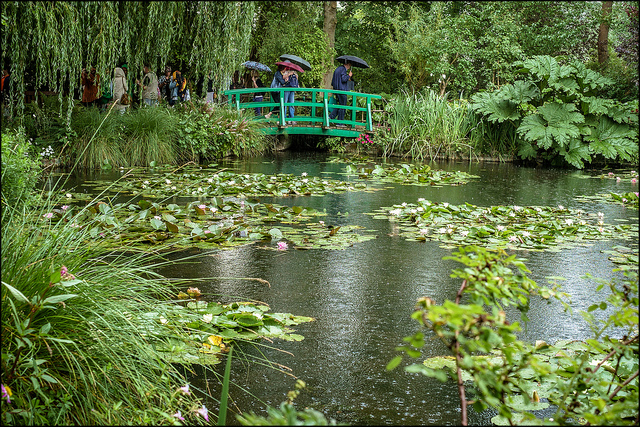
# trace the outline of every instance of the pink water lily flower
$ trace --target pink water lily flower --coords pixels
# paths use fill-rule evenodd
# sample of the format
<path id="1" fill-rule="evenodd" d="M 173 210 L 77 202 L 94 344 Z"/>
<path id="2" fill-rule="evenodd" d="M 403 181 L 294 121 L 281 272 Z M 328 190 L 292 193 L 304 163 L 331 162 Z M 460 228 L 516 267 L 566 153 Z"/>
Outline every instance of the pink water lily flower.
<path id="1" fill-rule="evenodd" d="M 632 178 L 631 181 L 632 184 L 636 184 L 637 181 L 636 178 Z"/>
<path id="2" fill-rule="evenodd" d="M 288 247 L 287 243 L 282 241 L 281 241 L 279 242 L 278 243 L 278 250 L 286 250 Z"/>
<path id="3" fill-rule="evenodd" d="M 46 213 L 42 216 L 47 219 L 51 219 L 52 218 L 54 214 L 50 212 L 48 213 Z"/>

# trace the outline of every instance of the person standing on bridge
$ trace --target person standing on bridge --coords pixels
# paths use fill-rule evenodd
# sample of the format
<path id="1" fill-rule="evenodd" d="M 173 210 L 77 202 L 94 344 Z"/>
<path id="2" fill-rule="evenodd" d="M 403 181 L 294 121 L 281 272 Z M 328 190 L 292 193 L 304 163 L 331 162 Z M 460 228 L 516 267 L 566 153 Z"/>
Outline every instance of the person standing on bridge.
<path id="1" fill-rule="evenodd" d="M 275 74 L 272 82 L 270 88 L 280 88 L 286 86 L 287 82 L 283 73 L 286 67 L 282 65 L 278 65 L 278 68 Z M 280 100 L 280 92 L 270 92 L 273 101 L 279 104 Z M 271 115 L 275 112 L 275 113 L 279 113 L 279 105 L 275 105 L 270 112 L 265 115 L 265 119 L 269 119 Z"/>
<path id="2" fill-rule="evenodd" d="M 352 76 L 351 65 L 347 60 L 344 65 L 340 65 L 334 72 L 332 80 L 332 86 L 334 90 L 349 91 L 347 83 Z M 330 119 L 335 119 L 337 114 L 339 120 L 344 120 L 345 113 L 346 109 L 340 109 L 334 108 L 329 115 Z M 338 104 L 347 106 L 347 94 L 333 94 L 337 98 Z M 336 126 L 344 126 L 344 124 L 339 124 Z"/>
<path id="3" fill-rule="evenodd" d="M 295 70 L 294 70 L 286 66 L 285 71 L 285 79 L 287 82 L 285 86 L 295 88 L 299 87 L 298 80 L 298 76 Z M 295 99 L 295 91 L 284 92 L 284 103 L 294 103 Z M 286 117 L 293 119 L 294 117 L 294 107 L 289 105 Z M 298 122 L 291 121 L 287 124 L 295 125 Z"/>

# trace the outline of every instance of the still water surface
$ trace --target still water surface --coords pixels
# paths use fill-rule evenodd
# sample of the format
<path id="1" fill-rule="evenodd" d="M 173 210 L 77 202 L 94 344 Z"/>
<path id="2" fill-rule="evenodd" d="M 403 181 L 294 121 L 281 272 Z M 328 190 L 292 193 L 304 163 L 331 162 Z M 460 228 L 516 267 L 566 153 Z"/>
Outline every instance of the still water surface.
<path id="1" fill-rule="evenodd" d="M 398 353 L 393 348 L 402 343 L 402 338 L 415 332 L 418 324 L 409 317 L 418 297 L 428 296 L 441 303 L 446 299 L 453 299 L 461 283 L 449 277 L 451 270 L 461 265 L 442 258 L 452 252 L 432 242 L 409 242 L 397 236 L 393 224 L 365 214 L 383 206 L 416 202 L 418 198 L 453 204 L 543 206 L 562 205 L 592 213 L 603 212 L 608 223 L 619 217 L 637 222 L 637 212 L 613 204 L 577 202 L 575 196 L 609 192 L 637 191 L 637 186 L 607 180 L 579 178 L 601 172 L 524 168 L 509 164 L 449 162 L 432 164 L 433 168 L 464 171 L 481 177 L 461 186 L 428 187 L 385 184 L 386 189 L 372 193 L 356 192 L 315 197 L 261 198 L 263 202 L 304 206 L 326 211 L 327 216 L 319 218 L 332 225 L 361 225 L 375 234 L 376 239 L 357 244 L 345 250 L 266 250 L 257 244 L 207 255 L 188 265 L 175 265 L 162 271 L 168 277 L 190 278 L 209 277 L 254 277 L 267 280 L 270 286 L 254 281 L 214 280 L 196 285 L 213 300 L 224 300 L 227 295 L 266 302 L 273 311 L 313 317 L 315 321 L 295 327 L 297 332 L 306 338 L 299 342 L 274 342 L 273 347 L 287 352 L 266 348 L 262 350 L 269 359 L 290 369 L 290 375 L 250 362 L 235 359 L 231 378 L 234 383 L 250 391 L 252 395 L 232 386 L 231 392 L 238 409 L 264 414 L 265 405 L 278 406 L 294 388 L 295 377 L 305 380 L 307 387 L 296 400 L 297 408 L 312 407 L 339 421 L 356 425 L 455 425 L 460 423 L 459 402 L 455 385 L 404 372 L 400 367 L 388 373 L 384 367 Z M 566 277 L 565 290 L 572 295 L 574 316 L 565 313 L 560 305 L 533 300 L 529 317 L 531 322 L 520 337 L 531 342 L 537 340 L 584 339 L 590 336 L 588 327 L 577 313 L 606 296 L 594 293 L 596 284 L 582 277 L 587 271 L 597 277 L 610 278 L 615 265 L 601 252 L 617 244 L 638 246 L 634 241 L 606 241 L 557 252 L 517 252 L 532 272 L 529 276 L 542 286 L 547 284 L 546 276 Z M 326 162 L 326 155 L 321 153 L 284 152 L 272 156 L 220 164 L 240 173 L 290 173 L 344 180 L 344 164 Z M 447 354 L 443 345 L 432 339 L 424 348 L 424 357 Z M 491 412 L 479 414 L 471 410 L 469 423 L 490 425 Z M 202 376 L 195 376 L 194 385 L 205 387 Z M 233 410 L 226 421 L 237 425 Z M 517 313 L 510 313 L 515 321 L 519 320 Z M 215 401 L 206 407 L 217 408 Z"/>

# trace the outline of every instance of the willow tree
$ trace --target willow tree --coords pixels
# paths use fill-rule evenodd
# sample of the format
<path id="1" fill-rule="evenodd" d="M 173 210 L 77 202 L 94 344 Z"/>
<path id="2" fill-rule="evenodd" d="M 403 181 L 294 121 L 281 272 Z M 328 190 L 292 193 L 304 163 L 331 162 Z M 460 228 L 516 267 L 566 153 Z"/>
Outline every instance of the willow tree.
<path id="1" fill-rule="evenodd" d="M 2 61 L 11 71 L 10 113 L 22 115 L 27 83 L 37 92 L 47 88 L 58 93 L 62 106 L 66 97 L 67 118 L 70 118 L 73 96 L 80 86 L 80 75 L 83 67 L 95 66 L 104 81 L 112 75 L 114 67 L 125 61 L 134 77 L 140 74 L 144 62 L 149 61 L 152 69 L 160 73 L 166 64 L 179 62 L 185 69 L 181 70 L 195 81 L 210 74 L 218 91 L 222 90 L 226 75 L 230 76 L 248 54 L 249 40 L 255 6 L 254 2 L 203 2 L 199 1 L 175 2 L 151 1 L 81 2 L 34 1 L 30 2 L 2 2 Z M 25 81 L 26 74 L 30 76 L 30 82 Z"/>

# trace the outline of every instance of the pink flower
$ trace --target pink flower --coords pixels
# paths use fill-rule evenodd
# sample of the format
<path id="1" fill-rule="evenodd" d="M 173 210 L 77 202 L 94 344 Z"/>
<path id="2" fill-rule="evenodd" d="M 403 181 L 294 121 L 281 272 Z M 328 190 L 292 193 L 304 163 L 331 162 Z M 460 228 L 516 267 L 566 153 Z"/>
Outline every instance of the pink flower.
<path id="1" fill-rule="evenodd" d="M 52 218 L 54 214 L 50 212 L 51 213 L 46 213 L 42 216 L 47 219 L 51 219 Z"/>
<path id="2" fill-rule="evenodd" d="M 613 172 L 609 172 L 608 175 L 609 176 L 611 177 L 615 174 Z"/>
<path id="3" fill-rule="evenodd" d="M 208 411 L 204 403 L 202 408 L 197 410 L 196 413 L 203 416 L 207 422 L 209 421 L 208 418 Z"/>
<path id="4" fill-rule="evenodd" d="M 2 398 L 6 398 L 8 404 L 12 403 L 11 402 L 10 398 L 11 394 L 12 394 L 10 388 L 7 386 L 6 388 L 3 383 L 1 386 L 1 388 Z"/>
<path id="5" fill-rule="evenodd" d="M 278 250 L 286 250 L 288 247 L 287 243 L 282 241 L 281 241 L 279 242 L 278 243 Z"/>
<path id="6" fill-rule="evenodd" d="M 203 210 L 207 209 L 206 208 L 206 205 L 202 204 L 198 205 L 199 208 Z"/>
<path id="7" fill-rule="evenodd" d="M 632 184 L 636 184 L 637 181 L 636 178 L 632 178 L 631 181 Z"/>
<path id="8" fill-rule="evenodd" d="M 616 182 L 620 182 L 621 180 L 620 176 L 619 178 L 618 176 L 616 179 Z"/>
<path id="9" fill-rule="evenodd" d="M 175 414 L 172 415 L 182 421 L 184 421 L 185 420 L 183 416 L 182 418 L 181 411 L 178 410 Z"/>
<path id="10" fill-rule="evenodd" d="M 66 211 L 69 207 L 68 205 L 64 205 L 60 208 L 64 211 Z"/>
<path id="11" fill-rule="evenodd" d="M 189 384 L 184 385 L 186 386 L 180 387 L 180 389 L 182 392 L 182 393 L 187 395 L 191 394 L 189 390 Z"/>

